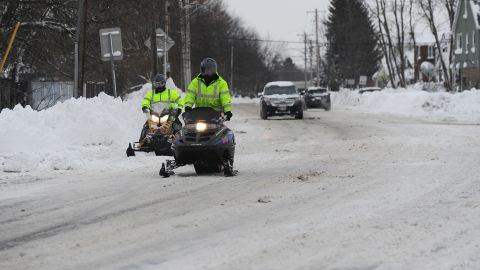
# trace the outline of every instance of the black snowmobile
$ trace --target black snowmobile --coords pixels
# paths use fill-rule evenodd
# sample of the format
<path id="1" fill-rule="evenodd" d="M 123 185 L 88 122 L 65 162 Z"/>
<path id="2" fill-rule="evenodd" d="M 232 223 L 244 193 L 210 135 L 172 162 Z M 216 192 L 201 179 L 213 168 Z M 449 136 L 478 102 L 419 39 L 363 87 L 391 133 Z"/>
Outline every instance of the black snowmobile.
<path id="1" fill-rule="evenodd" d="M 126 153 L 128 157 L 135 156 L 135 152 L 153 152 L 158 156 L 174 156 L 171 147 L 174 136 L 177 132 L 181 130 L 182 126 L 181 122 L 177 119 L 176 115 L 177 111 L 176 107 L 175 107 L 161 109 L 161 113 L 156 113 L 155 110 L 150 110 L 147 114 L 147 120 L 142 129 L 139 142 L 130 143 L 127 149 Z"/>
<path id="2" fill-rule="evenodd" d="M 216 173 L 224 172 L 225 176 L 232 176 L 237 173 L 233 169 L 235 146 L 235 139 L 233 131 L 224 125 L 225 119 L 224 114 L 211 108 L 196 108 L 184 113 L 185 126 L 175 136 L 172 145 L 174 160 L 168 160 L 163 164 L 159 174 L 164 177 L 168 177 L 174 174 L 173 169 L 192 163 L 197 174 Z"/>

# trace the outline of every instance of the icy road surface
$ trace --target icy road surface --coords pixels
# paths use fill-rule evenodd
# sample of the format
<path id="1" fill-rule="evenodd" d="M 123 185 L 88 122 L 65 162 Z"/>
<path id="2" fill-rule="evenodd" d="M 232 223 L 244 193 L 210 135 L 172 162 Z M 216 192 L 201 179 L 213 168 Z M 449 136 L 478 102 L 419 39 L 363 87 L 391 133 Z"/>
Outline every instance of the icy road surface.
<path id="1" fill-rule="evenodd" d="M 258 105 L 240 104 L 235 107 L 234 121 L 228 124 L 235 130 L 237 139 L 236 167 L 241 174 L 233 179 L 218 175 L 197 177 L 192 167 L 182 168 L 176 176 L 169 179 L 159 178 L 158 171 L 162 158 L 143 156 L 131 159 L 115 156 L 98 161 L 98 169 L 0 175 L 0 269 L 302 269 L 480 269 L 480 126 L 444 123 L 417 119 L 357 113 L 353 111 L 335 111 L 309 110 L 304 120 L 281 118 L 265 121 L 259 120 Z M 125 154 L 122 148 L 118 155 Z"/>

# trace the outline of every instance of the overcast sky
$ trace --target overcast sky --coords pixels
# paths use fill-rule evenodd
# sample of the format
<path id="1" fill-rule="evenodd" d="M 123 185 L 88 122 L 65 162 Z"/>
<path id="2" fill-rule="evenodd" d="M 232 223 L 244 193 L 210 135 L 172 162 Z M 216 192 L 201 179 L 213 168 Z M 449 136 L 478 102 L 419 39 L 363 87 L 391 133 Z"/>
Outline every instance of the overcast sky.
<path id="1" fill-rule="evenodd" d="M 278 0 L 225 0 L 230 12 L 239 17 L 244 21 L 245 26 L 253 28 L 258 32 L 261 38 L 268 38 L 274 40 L 303 41 L 301 35 L 305 32 L 313 35 L 314 25 L 314 13 L 308 13 L 306 12 L 313 11 L 317 8 L 321 11 L 327 11 L 330 0 L 288 0 L 284 1 Z M 302 44 L 289 44 L 287 48 L 289 54 L 293 54 L 294 59 L 299 65 L 303 65 L 301 53 Z M 319 17 L 324 19 L 325 13 L 320 12 Z"/>

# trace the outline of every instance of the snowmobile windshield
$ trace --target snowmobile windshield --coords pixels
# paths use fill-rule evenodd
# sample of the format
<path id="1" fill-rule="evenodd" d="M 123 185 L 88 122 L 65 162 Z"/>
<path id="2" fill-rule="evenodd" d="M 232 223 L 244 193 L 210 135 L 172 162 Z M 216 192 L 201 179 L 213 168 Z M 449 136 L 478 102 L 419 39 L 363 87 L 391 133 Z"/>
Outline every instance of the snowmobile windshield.
<path id="1" fill-rule="evenodd" d="M 152 103 L 152 109 L 154 113 L 160 116 L 163 116 L 169 114 L 175 114 L 177 110 L 178 106 L 176 103 L 170 102 L 164 103 L 166 102 L 155 102 L 157 103 Z"/>
<path id="2" fill-rule="evenodd" d="M 201 108 L 195 108 L 185 113 L 184 120 L 186 124 L 189 123 L 193 123 L 201 121 L 204 121 L 208 123 L 216 123 L 220 121 L 221 116 L 221 112 L 215 110 L 211 108 L 205 108 L 199 107 Z"/>
<path id="3" fill-rule="evenodd" d="M 275 85 L 265 88 L 264 93 L 264 95 L 290 95 L 298 93 L 296 91 L 296 90 L 295 86 L 278 86 Z"/>

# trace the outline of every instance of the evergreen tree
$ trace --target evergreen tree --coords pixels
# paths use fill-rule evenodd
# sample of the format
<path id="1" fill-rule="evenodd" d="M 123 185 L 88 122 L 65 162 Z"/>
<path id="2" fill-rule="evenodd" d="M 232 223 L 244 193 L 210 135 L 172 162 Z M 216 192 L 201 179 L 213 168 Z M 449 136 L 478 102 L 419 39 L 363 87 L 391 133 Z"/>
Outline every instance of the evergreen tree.
<path id="1" fill-rule="evenodd" d="M 357 85 L 361 76 L 368 76 L 369 80 L 378 69 L 379 63 L 382 57 L 382 54 L 378 46 L 378 37 L 371 19 L 366 5 L 363 0 L 331 0 L 328 19 L 325 23 L 327 30 L 326 36 L 328 41 L 327 56 L 327 78 L 329 86 L 333 90 L 337 90 L 343 81 L 350 79 L 354 79 Z"/>

